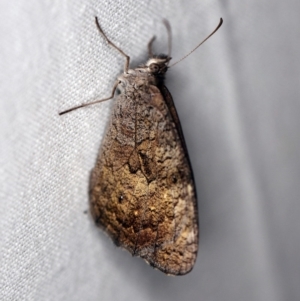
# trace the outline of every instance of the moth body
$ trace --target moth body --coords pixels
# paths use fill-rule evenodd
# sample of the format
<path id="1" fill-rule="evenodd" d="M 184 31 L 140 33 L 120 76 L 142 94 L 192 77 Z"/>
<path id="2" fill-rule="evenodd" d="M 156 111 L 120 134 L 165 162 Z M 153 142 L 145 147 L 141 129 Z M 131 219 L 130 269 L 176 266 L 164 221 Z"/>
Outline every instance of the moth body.
<path id="1" fill-rule="evenodd" d="M 97 225 L 106 231 L 116 244 L 128 250 L 133 255 L 142 257 L 151 265 L 168 274 L 177 275 L 188 273 L 192 268 L 196 259 L 198 247 L 198 221 L 195 191 L 192 172 L 179 121 L 171 95 L 163 83 L 163 79 L 168 67 L 169 57 L 163 56 L 158 58 L 152 58 L 143 66 L 128 71 L 118 77 L 118 85 L 122 93 L 116 99 L 107 132 L 103 141 L 97 163 L 92 172 L 90 187 L 90 203 L 92 215 Z"/>

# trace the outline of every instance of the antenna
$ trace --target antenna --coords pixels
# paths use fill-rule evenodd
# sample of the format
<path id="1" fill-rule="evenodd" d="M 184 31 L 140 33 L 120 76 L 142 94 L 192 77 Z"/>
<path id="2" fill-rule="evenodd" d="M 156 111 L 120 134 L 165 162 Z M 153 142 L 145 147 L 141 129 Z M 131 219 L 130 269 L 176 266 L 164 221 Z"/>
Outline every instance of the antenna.
<path id="1" fill-rule="evenodd" d="M 166 28 L 168 37 L 168 58 L 172 57 L 171 56 L 172 46 L 172 36 L 171 27 L 169 21 L 166 19 L 161 20 Z M 152 58 L 153 56 L 152 45 L 153 43 L 156 38 L 156 36 L 153 36 L 149 42 L 148 45 L 148 50 L 149 58 Z"/>
<path id="2" fill-rule="evenodd" d="M 165 26 L 167 30 L 168 38 L 168 55 L 169 59 L 171 57 L 172 45 L 172 33 L 170 24 L 168 20 L 167 19 L 163 19 L 163 23 Z"/>
<path id="3" fill-rule="evenodd" d="M 172 67 L 183 60 L 187 57 L 192 53 L 199 47 L 215 33 L 216 33 L 216 32 L 221 26 L 223 22 L 223 19 L 221 18 L 220 17 L 220 21 L 218 25 L 215 30 L 200 43 L 192 50 L 187 54 L 179 60 L 171 65 L 170 64 L 169 68 Z"/>

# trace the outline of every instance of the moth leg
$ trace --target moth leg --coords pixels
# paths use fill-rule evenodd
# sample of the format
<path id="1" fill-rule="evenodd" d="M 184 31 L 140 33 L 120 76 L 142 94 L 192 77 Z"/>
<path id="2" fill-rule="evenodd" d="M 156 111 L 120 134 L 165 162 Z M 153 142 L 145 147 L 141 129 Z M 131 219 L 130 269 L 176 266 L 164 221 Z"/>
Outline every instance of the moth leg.
<path id="1" fill-rule="evenodd" d="M 124 73 L 128 73 L 128 70 L 130 61 L 130 57 L 126 54 L 117 46 L 111 41 L 108 38 L 105 34 L 100 26 L 99 22 L 97 17 L 95 17 L 95 22 L 98 29 L 101 35 L 102 35 L 109 45 L 110 45 L 120 52 L 126 59 L 124 69 Z"/>
<path id="2" fill-rule="evenodd" d="M 148 43 L 148 47 L 147 45 L 148 49 L 148 52 L 149 58 L 152 58 L 153 56 L 152 46 L 154 41 L 156 38 L 156 36 L 153 36 Z"/>
<path id="3" fill-rule="evenodd" d="M 64 111 L 60 112 L 59 115 L 64 115 L 62 114 L 68 113 L 74 110 L 91 105 L 102 102 L 108 100 L 112 99 L 113 98 L 117 87 L 120 82 L 121 81 L 116 81 L 113 87 L 111 94 L 108 98 L 103 99 L 94 101 L 89 103 L 82 104 L 78 106 L 74 107 Z"/>

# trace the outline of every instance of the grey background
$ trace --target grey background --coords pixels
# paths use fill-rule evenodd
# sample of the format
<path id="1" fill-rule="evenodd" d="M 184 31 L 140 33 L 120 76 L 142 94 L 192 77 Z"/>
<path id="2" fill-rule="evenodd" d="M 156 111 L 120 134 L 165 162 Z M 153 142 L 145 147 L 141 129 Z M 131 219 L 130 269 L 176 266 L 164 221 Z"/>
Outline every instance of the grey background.
<path id="1" fill-rule="evenodd" d="M 1 0 L 0 5 L 0 101 L 0 198 L 0 248 L 0 300 L 182 300 L 263 301 L 300 300 L 299 236 L 300 192 L 300 137 L 299 133 L 300 119 L 300 43 L 300 2 L 295 0 L 197 1 L 128 1 L 32 0 L 9 1 Z M 146 44 L 153 34 L 157 35 L 156 49 L 162 53 L 166 48 L 166 34 L 160 19 L 164 17 L 171 21 L 173 32 L 173 59 L 178 60 L 215 28 L 221 16 L 225 22 L 219 32 L 188 58 L 169 70 L 166 84 L 173 95 L 181 120 L 194 171 L 197 188 L 201 231 L 200 251 L 196 265 L 191 273 L 182 277 L 169 277 L 147 266 L 141 259 L 133 258 L 126 252 L 116 248 L 108 238 L 95 227 L 89 216 L 83 213 L 88 207 L 87 192 L 89 173 L 94 164 L 109 112 L 110 102 L 87 108 L 59 117 L 57 112 L 82 103 L 108 96 L 116 76 L 122 71 L 124 59 L 104 43 L 96 30 L 93 19 L 96 14 L 107 34 L 131 56 L 133 65 L 144 61 L 147 55 Z"/>

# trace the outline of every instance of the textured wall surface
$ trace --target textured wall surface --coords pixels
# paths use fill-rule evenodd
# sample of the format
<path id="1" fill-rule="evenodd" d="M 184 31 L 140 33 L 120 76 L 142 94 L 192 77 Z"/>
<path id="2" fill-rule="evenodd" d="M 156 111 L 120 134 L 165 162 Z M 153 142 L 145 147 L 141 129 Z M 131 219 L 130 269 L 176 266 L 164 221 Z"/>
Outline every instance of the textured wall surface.
<path id="1" fill-rule="evenodd" d="M 300 229 L 300 134 L 300 42 L 299 1 L 261 1 L 203 0 L 159 1 L 29 0 L 11 1 L 3 0 L 0 4 L 0 204 L 0 300 L 108 300 L 149 300 L 300 301 L 299 279 Z M 215 28 L 221 16 L 225 22 L 219 32 L 188 58 L 169 70 L 166 84 L 171 92 L 178 110 L 194 170 L 197 189 L 200 224 L 200 249 L 197 262 L 192 273 L 182 277 L 169 277 L 147 266 L 141 259 L 133 258 L 126 252 L 116 248 L 106 236 L 96 228 L 88 215 L 83 212 L 88 209 L 88 183 L 90 171 L 94 165 L 112 102 L 107 102 L 58 117 L 58 112 L 76 105 L 108 96 L 117 75 L 122 71 L 124 60 L 101 39 L 94 24 L 95 14 L 108 35 L 132 58 L 132 65 L 142 62 L 147 58 L 146 44 L 154 33 L 158 37 L 154 47 L 161 53 L 167 49 L 167 37 L 160 19 L 167 18 L 173 26 L 173 60 L 179 59 Z"/>

